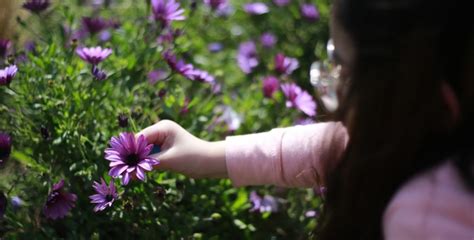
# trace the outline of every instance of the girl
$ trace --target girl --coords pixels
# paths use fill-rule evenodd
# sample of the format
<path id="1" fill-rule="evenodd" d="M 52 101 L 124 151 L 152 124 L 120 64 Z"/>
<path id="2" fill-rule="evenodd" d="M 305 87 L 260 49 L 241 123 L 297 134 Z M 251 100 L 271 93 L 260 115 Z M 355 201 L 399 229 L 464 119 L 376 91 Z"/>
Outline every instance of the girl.
<path id="1" fill-rule="evenodd" d="M 289 187 L 328 187 L 324 209 L 316 231 L 316 239 L 461 239 L 472 240 L 474 235 L 474 144 L 470 138 L 474 133 L 474 84 L 474 34 L 467 1 L 413 0 L 339 0 L 334 3 L 332 18 L 332 34 L 337 51 L 336 58 L 342 66 L 339 93 L 340 108 L 335 122 L 276 129 L 266 133 L 229 137 L 223 142 L 206 142 L 193 136 L 174 122 L 164 120 L 141 131 L 150 142 L 161 146 L 163 151 L 157 156 L 161 161 L 160 169 L 179 172 L 194 178 L 213 177 L 230 178 L 235 186 L 271 184 Z"/>

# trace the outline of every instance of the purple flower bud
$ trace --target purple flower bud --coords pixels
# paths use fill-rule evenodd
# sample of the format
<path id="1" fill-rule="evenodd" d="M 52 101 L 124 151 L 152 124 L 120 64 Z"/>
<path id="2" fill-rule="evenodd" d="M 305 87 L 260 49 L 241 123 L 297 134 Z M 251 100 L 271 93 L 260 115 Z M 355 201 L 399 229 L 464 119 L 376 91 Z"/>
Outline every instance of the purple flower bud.
<path id="1" fill-rule="evenodd" d="M 128 117 L 128 116 L 123 113 L 120 113 L 118 116 L 118 123 L 119 127 L 124 128 L 128 127 L 129 126 Z"/>
<path id="2" fill-rule="evenodd" d="M 32 12 L 37 14 L 45 10 L 49 7 L 50 3 L 50 1 L 48 0 L 29 0 L 23 4 L 23 8 L 24 8 Z"/>
<path id="3" fill-rule="evenodd" d="M 5 162 L 9 157 L 11 153 L 12 147 L 12 141 L 10 135 L 6 133 L 2 132 L 0 132 L 0 165 L 3 165 Z"/>
<path id="4" fill-rule="evenodd" d="M 105 71 L 100 70 L 97 66 L 93 66 L 92 70 L 92 74 L 96 80 L 102 81 L 106 79 L 107 77 L 107 73 L 106 75 Z"/>
<path id="5" fill-rule="evenodd" d="M 11 46 L 11 41 L 7 39 L 0 39 L 0 58 L 3 58 L 7 56 L 10 48 Z"/>
<path id="6" fill-rule="evenodd" d="M 260 38 L 260 41 L 263 47 L 267 48 L 271 48 L 276 44 L 277 40 L 276 36 L 274 34 L 267 32 L 265 33 L 263 33 Z"/>
<path id="7" fill-rule="evenodd" d="M 318 20 L 319 20 L 320 16 L 319 12 L 314 4 L 302 4 L 300 8 L 301 16 L 305 19 L 310 22 L 314 22 Z"/>
<path id="8" fill-rule="evenodd" d="M 273 76 L 267 76 L 263 81 L 263 90 L 264 96 L 268 98 L 272 98 L 274 93 L 278 90 L 280 86 L 279 82 L 277 78 Z"/>

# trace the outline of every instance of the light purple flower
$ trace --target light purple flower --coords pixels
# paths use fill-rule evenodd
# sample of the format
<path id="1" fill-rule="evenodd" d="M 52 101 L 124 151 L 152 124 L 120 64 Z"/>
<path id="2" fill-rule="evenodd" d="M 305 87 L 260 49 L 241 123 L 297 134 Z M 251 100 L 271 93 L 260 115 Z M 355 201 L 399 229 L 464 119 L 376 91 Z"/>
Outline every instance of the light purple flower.
<path id="1" fill-rule="evenodd" d="M 300 88 L 300 87 L 293 83 L 289 84 L 282 84 L 281 87 L 283 92 L 286 97 L 287 101 L 286 102 L 286 106 L 289 108 L 293 107 L 298 109 L 300 110 L 309 116 L 315 116 L 316 114 L 316 104 L 311 95 L 305 91 Z"/>
<path id="2" fill-rule="evenodd" d="M 24 203 L 22 199 L 21 198 L 17 196 L 13 196 L 11 199 L 11 203 L 13 208 L 16 209 L 20 208 L 23 204 Z"/>
<path id="3" fill-rule="evenodd" d="M 11 46 L 11 41 L 7 39 L 0 39 L 0 58 L 1 58 L 5 57 L 8 53 Z"/>
<path id="4" fill-rule="evenodd" d="M 297 59 L 288 57 L 280 53 L 276 55 L 274 59 L 275 69 L 278 73 L 283 74 L 289 75 L 290 74 L 299 67 L 299 63 Z"/>
<path id="5" fill-rule="evenodd" d="M 256 46 L 254 42 L 252 41 L 248 41 L 240 44 L 237 57 L 237 61 L 240 68 L 243 72 L 247 74 L 251 73 L 254 68 L 258 66 L 259 62 L 258 58 L 257 57 Z"/>
<path id="6" fill-rule="evenodd" d="M 305 212 L 305 217 L 308 218 L 314 218 L 318 216 L 318 212 L 314 210 L 309 210 Z"/>
<path id="7" fill-rule="evenodd" d="M 279 82 L 277 78 L 273 76 L 268 76 L 264 78 L 263 83 L 263 90 L 264 96 L 268 98 L 272 98 L 274 93 L 278 90 L 280 86 Z"/>
<path id="8" fill-rule="evenodd" d="M 216 10 L 220 9 L 225 8 L 227 4 L 227 0 L 204 0 L 204 4 L 208 5 L 211 9 Z"/>
<path id="9" fill-rule="evenodd" d="M 285 6 L 289 4 L 290 2 L 290 0 L 273 0 L 273 3 L 279 7 Z"/>
<path id="10" fill-rule="evenodd" d="M 214 42 L 209 44 L 208 45 L 208 50 L 212 53 L 216 53 L 222 50 L 223 48 L 223 44 L 218 42 Z"/>
<path id="11" fill-rule="evenodd" d="M 269 9 L 267 5 L 261 2 L 257 2 L 253 3 L 249 3 L 244 5 L 244 11 L 252 15 L 261 15 L 269 12 Z"/>
<path id="12" fill-rule="evenodd" d="M 76 195 L 72 193 L 69 193 L 63 190 L 64 184 L 64 180 L 60 180 L 58 183 L 54 184 L 52 190 L 48 195 L 47 200 L 43 208 L 43 213 L 47 218 L 56 219 L 65 217 L 72 208 L 75 207 L 75 203 L 77 199 Z"/>
<path id="13" fill-rule="evenodd" d="M 207 72 L 199 69 L 195 69 L 192 71 L 192 75 L 191 80 L 192 80 L 205 83 L 211 83 L 215 82 L 215 77 L 211 75 Z"/>
<path id="14" fill-rule="evenodd" d="M 80 58 L 84 60 L 91 64 L 96 65 L 105 60 L 108 56 L 112 54 L 112 50 L 107 48 L 102 49 L 101 47 L 95 47 L 87 48 L 83 47 L 85 48 L 78 48 L 76 51 Z"/>
<path id="15" fill-rule="evenodd" d="M 236 130 L 241 126 L 243 119 L 232 107 L 226 105 L 220 106 L 219 106 L 217 110 L 222 111 L 222 115 L 218 118 L 217 118 L 216 122 L 220 123 L 225 122 L 229 131 L 234 131 Z"/>
<path id="16" fill-rule="evenodd" d="M 12 147 L 12 141 L 10 135 L 6 133 L 2 132 L 0 132 L 0 165 L 4 163 L 9 157 L 11 153 Z"/>
<path id="17" fill-rule="evenodd" d="M 110 182 L 108 187 L 104 179 L 101 179 L 101 183 L 94 181 L 93 186 L 94 189 L 97 193 L 88 197 L 91 199 L 91 203 L 95 204 L 97 205 L 93 208 L 95 212 L 102 211 L 107 207 L 111 207 L 114 201 L 118 199 L 118 194 L 116 191 L 116 189 L 112 179 Z"/>
<path id="18" fill-rule="evenodd" d="M 250 194 L 249 199 L 253 207 L 249 210 L 252 212 L 258 212 L 262 213 L 269 212 L 277 212 L 278 210 L 278 203 L 276 199 L 272 196 L 266 194 L 263 198 L 258 195 L 254 190 Z"/>
<path id="19" fill-rule="evenodd" d="M 267 32 L 265 33 L 263 33 L 260 38 L 260 41 L 263 47 L 267 48 L 271 48 L 276 44 L 277 40 L 276 36 L 274 34 Z"/>
<path id="20" fill-rule="evenodd" d="M 0 70 L 0 86 L 9 86 L 12 80 L 15 76 L 18 70 L 17 66 L 16 65 L 12 65 Z"/>
<path id="21" fill-rule="evenodd" d="M 185 18 L 184 14 L 184 10 L 180 8 L 180 4 L 174 0 L 151 0 L 153 17 L 155 20 L 161 22 L 164 27 L 165 25 L 165 27 L 170 25 L 172 21 L 177 21 L 184 20 Z"/>
<path id="22" fill-rule="evenodd" d="M 306 4 L 302 4 L 300 8 L 301 16 L 307 20 L 307 21 L 314 22 L 318 20 L 319 20 L 320 16 L 319 12 L 314 4 L 310 4 L 308 3 Z"/>
<path id="23" fill-rule="evenodd" d="M 155 69 L 157 70 L 150 71 L 147 76 L 148 76 L 148 81 L 150 84 L 154 84 L 159 81 L 166 79 L 167 75 L 168 77 L 168 72 L 162 69 Z"/>
<path id="24" fill-rule="evenodd" d="M 171 69 L 176 72 L 187 78 L 192 80 L 194 76 L 194 67 L 192 64 L 188 64 L 181 59 L 179 61 L 177 58 L 170 50 L 168 50 L 163 53 L 163 57 Z"/>
<path id="25" fill-rule="evenodd" d="M 149 155 L 153 147 L 153 144 L 149 144 L 143 135 L 140 135 L 136 140 L 133 133 L 124 132 L 118 137 L 111 137 L 110 144 L 111 148 L 107 148 L 105 151 L 105 159 L 111 162 L 109 163 L 110 168 L 109 175 L 116 178 L 120 176 L 122 177 L 122 184 L 126 186 L 129 182 L 131 177 L 136 177 L 142 181 L 146 181 L 146 176 L 145 171 L 151 171 L 154 165 L 159 164 L 159 161 Z"/>
<path id="26" fill-rule="evenodd" d="M 48 0 L 29 0 L 23 4 L 23 8 L 24 8 L 34 13 L 38 13 L 37 14 L 45 10 L 49 7 L 50 3 L 50 1 Z"/>

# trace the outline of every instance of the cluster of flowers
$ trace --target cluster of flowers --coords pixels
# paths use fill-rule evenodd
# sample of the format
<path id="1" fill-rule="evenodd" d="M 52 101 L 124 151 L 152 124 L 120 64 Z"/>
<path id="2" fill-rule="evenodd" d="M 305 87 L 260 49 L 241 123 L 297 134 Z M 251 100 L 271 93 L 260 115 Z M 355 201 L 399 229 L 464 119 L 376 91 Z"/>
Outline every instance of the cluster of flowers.
<path id="1" fill-rule="evenodd" d="M 109 162 L 110 170 L 108 174 L 113 178 L 120 178 L 122 185 L 126 185 L 133 179 L 146 180 L 146 172 L 151 170 L 160 162 L 152 156 L 153 144 L 149 144 L 143 135 L 136 138 L 134 134 L 125 132 L 110 140 L 110 148 L 105 149 L 105 157 Z M 280 88 L 287 99 L 286 106 L 296 108 L 309 116 L 314 116 L 316 112 L 316 104 L 310 94 L 293 83 L 280 84 L 277 76 L 266 76 L 263 81 L 263 92 L 265 97 L 271 98 Z M 171 22 L 185 20 L 184 11 L 176 0 L 151 0 L 152 12 L 151 19 L 161 24 L 163 34 L 159 37 L 157 41 L 172 41 L 173 36 L 180 35 L 176 31 L 171 29 Z M 63 218 L 74 207 L 77 199 L 76 195 L 65 190 L 65 181 L 61 180 L 52 186 L 43 208 L 45 216 L 52 219 Z M 177 57 L 171 50 L 165 50 L 162 54 L 163 58 L 173 72 L 177 73 L 192 81 L 196 81 L 210 84 L 217 88 L 215 77 L 203 70 L 199 69 Z M 83 60 L 91 65 L 91 72 L 95 79 L 104 81 L 108 75 L 97 66 L 112 54 L 112 49 L 98 47 L 78 47 L 75 52 Z M 93 187 L 96 193 L 90 196 L 91 203 L 95 204 L 94 211 L 101 211 L 109 207 L 120 197 L 113 179 L 107 184 L 105 180 L 101 178 L 100 183 L 95 181 Z M 252 40 L 240 44 L 237 57 L 237 64 L 245 74 L 251 74 L 259 64 L 259 60 L 256 45 Z M 92 35 L 100 34 L 109 28 L 118 26 L 117 22 L 97 18 L 83 17 L 82 22 L 82 31 Z M 290 76 L 299 66 L 298 60 L 279 53 L 274 56 L 274 71 L 282 76 Z M 252 211 L 277 211 L 277 201 L 270 196 L 260 197 L 253 191 L 249 199 L 253 204 Z M 9 158 L 12 151 L 12 140 L 9 134 L 0 131 L 0 166 Z M 17 66 L 12 64 L 0 69 L 0 86 L 9 86 L 18 71 Z M 22 6 L 37 15 L 48 8 L 50 4 L 50 0 L 29 0 Z M 302 18 L 311 21 L 319 20 L 319 14 L 315 6 L 311 4 L 302 4 L 300 8 Z M 263 3 L 249 3 L 244 5 L 244 10 L 251 15 L 265 14 L 269 12 L 268 6 Z M 204 0 L 205 4 L 213 10 L 225 13 L 231 7 L 226 0 Z M 277 42 L 276 36 L 269 32 L 261 34 L 260 41 L 264 48 L 272 48 Z M 0 60 L 8 55 L 12 43 L 8 40 L 0 39 Z M 166 78 L 163 71 L 152 71 L 149 75 L 150 79 L 161 80 Z M 4 214 L 5 199 L 4 194 L 0 192 L 0 217 Z M 273 0 L 274 4 L 280 7 L 288 5 L 291 0 Z M 212 46 L 213 51 L 218 51 L 223 47 L 215 42 Z M 121 115 L 118 120 L 122 125 L 126 125 L 126 119 Z M 228 115 L 234 114 L 230 110 Z"/>

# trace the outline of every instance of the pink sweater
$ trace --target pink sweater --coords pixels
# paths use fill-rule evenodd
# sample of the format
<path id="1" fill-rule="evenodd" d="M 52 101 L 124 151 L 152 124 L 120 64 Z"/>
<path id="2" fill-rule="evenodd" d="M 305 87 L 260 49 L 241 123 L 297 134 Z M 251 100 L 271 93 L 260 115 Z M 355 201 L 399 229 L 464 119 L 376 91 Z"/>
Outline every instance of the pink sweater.
<path id="1" fill-rule="evenodd" d="M 348 139 L 346 129 L 340 124 L 335 122 L 275 129 L 270 132 L 230 137 L 226 138 L 226 163 L 229 176 L 235 186 L 258 185 L 270 184 L 288 187 L 319 187 L 324 186 L 325 175 L 335 166 L 345 148 Z M 429 239 L 433 240 L 444 239 L 452 240 L 457 239 L 474 240 L 474 194 L 466 189 L 451 162 L 446 163 L 418 175 L 401 187 L 386 208 L 383 218 L 383 232 L 386 240 L 397 239 Z"/>

